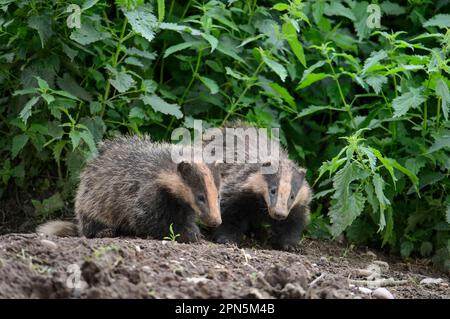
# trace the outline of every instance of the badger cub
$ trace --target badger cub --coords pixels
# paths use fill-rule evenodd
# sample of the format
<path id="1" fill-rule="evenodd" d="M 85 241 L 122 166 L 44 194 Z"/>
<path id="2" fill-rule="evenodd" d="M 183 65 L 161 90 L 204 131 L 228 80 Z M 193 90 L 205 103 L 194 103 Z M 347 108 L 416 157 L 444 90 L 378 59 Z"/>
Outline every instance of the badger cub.
<path id="1" fill-rule="evenodd" d="M 222 224 L 214 233 L 215 240 L 220 243 L 239 243 L 243 235 L 251 232 L 258 233 L 258 227 L 265 223 L 270 225 L 271 231 L 270 242 L 275 249 L 290 250 L 297 246 L 302 231 L 309 221 L 309 206 L 311 199 L 311 190 L 305 178 L 305 170 L 297 166 L 288 156 L 287 152 L 280 146 L 279 156 L 272 159 L 277 161 L 278 167 L 277 171 L 268 174 L 262 169 L 266 166 L 274 163 L 267 162 L 254 164 L 224 164 L 222 175 L 223 177 L 221 195 Z M 241 143 L 248 144 L 244 137 L 238 137 L 234 141 L 235 145 Z M 251 144 L 248 149 L 253 150 Z M 226 145 L 227 150 L 230 145 Z"/>
<path id="2" fill-rule="evenodd" d="M 174 232 L 180 234 L 179 240 L 186 242 L 197 241 L 200 237 L 200 231 L 196 223 L 197 218 L 207 226 L 216 227 L 221 224 L 218 192 L 220 181 L 220 174 L 217 165 L 200 162 L 195 163 L 187 162 L 176 163 L 172 161 L 171 148 L 180 146 L 164 143 L 154 143 L 147 137 L 140 138 L 135 137 L 122 137 L 103 143 L 100 148 L 100 155 L 88 163 L 81 175 L 75 201 L 75 211 L 78 222 L 78 233 L 87 237 L 113 237 L 123 235 L 161 239 L 168 234 L 170 225 L 173 224 Z M 69 224 L 56 221 L 42 225 L 37 232 L 66 235 L 71 228 Z M 71 235 L 77 235 L 74 230 Z"/>

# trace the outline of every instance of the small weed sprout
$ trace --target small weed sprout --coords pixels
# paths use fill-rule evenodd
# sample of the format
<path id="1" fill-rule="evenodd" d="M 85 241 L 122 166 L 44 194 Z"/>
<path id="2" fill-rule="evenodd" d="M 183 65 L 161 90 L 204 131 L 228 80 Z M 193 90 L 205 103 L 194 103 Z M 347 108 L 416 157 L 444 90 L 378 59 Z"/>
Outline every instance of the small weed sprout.
<path id="1" fill-rule="evenodd" d="M 175 234 L 173 228 L 173 223 L 171 223 L 169 227 L 169 236 L 166 236 L 162 239 L 164 240 L 171 241 L 176 241 L 176 238 L 180 236 L 180 234 Z"/>

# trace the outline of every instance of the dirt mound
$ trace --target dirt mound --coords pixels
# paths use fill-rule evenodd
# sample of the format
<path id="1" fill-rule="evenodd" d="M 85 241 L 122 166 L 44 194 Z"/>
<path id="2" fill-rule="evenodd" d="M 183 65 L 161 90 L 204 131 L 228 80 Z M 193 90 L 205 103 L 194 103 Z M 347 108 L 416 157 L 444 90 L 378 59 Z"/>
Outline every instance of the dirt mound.
<path id="1" fill-rule="evenodd" d="M 390 297 L 374 291 L 379 287 L 385 287 L 395 298 L 449 298 L 448 275 L 437 273 L 425 265 L 413 263 L 406 264 L 399 261 L 390 261 L 369 251 L 360 250 L 356 251 L 334 243 L 305 241 L 299 251 L 294 253 L 252 248 L 239 248 L 235 246 L 218 245 L 205 241 L 195 244 L 182 244 L 174 242 L 126 238 L 100 239 L 42 237 L 34 234 L 11 234 L 0 237 L 0 298 L 243 298 L 355 298 Z M 421 280 L 427 278 L 441 278 L 434 283 L 420 284 Z"/>

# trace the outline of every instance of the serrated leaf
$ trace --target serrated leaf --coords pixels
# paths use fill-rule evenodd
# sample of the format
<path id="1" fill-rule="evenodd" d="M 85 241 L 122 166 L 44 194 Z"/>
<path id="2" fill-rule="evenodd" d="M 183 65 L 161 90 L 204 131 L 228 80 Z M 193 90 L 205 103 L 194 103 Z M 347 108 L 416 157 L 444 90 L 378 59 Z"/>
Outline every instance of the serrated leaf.
<path id="1" fill-rule="evenodd" d="M 163 22 L 158 25 L 159 29 L 166 30 L 170 30 L 180 32 L 185 32 L 196 36 L 201 35 L 201 32 L 200 31 L 189 26 L 179 24 L 175 23 L 171 23 Z"/>
<path id="2" fill-rule="evenodd" d="M 447 84 L 443 79 L 439 78 L 436 82 L 436 87 L 435 92 L 436 90 L 436 95 L 441 98 L 442 113 L 447 121 L 449 117 L 450 101 L 450 94 L 449 89 Z"/>
<path id="3" fill-rule="evenodd" d="M 220 42 L 219 43 L 217 46 L 217 50 L 222 53 L 242 63 L 242 64 L 246 64 L 245 60 L 244 60 L 234 51 L 234 47 L 233 49 L 229 47 L 226 46 Z"/>
<path id="4" fill-rule="evenodd" d="M 132 27 L 133 31 L 139 34 L 143 37 L 150 42 L 154 39 L 155 31 L 157 24 L 157 20 L 153 13 L 152 14 L 152 9 L 150 5 L 141 5 L 133 10 L 129 10 L 123 9 L 125 15 L 129 22 Z"/>
<path id="5" fill-rule="evenodd" d="M 430 148 L 428 149 L 428 153 L 432 153 L 440 150 L 444 148 L 449 149 L 450 149 L 450 131 L 445 131 L 445 132 L 436 136 L 434 142 Z"/>
<path id="6" fill-rule="evenodd" d="M 369 71 L 370 71 L 371 68 L 379 64 L 380 61 L 388 57 L 387 52 L 383 50 L 379 50 L 381 51 L 375 51 L 371 53 L 370 57 L 366 59 L 362 72 L 362 74 L 364 74 Z"/>
<path id="7" fill-rule="evenodd" d="M 52 35 L 53 34 L 51 22 L 52 22 L 52 18 L 49 16 L 45 15 L 42 15 L 38 16 L 33 16 L 29 18 L 28 23 L 29 26 L 34 29 L 38 32 L 41 41 L 41 45 L 43 49 L 48 40 Z"/>
<path id="8" fill-rule="evenodd" d="M 80 142 L 81 138 L 80 132 L 76 130 L 71 130 L 69 134 L 70 140 L 71 138 L 72 146 L 72 150 L 75 150 L 78 146 Z"/>
<path id="9" fill-rule="evenodd" d="M 329 215 L 332 223 L 331 230 L 333 237 L 339 236 L 347 227 L 351 225 L 356 218 L 361 214 L 364 208 L 366 199 L 361 193 L 357 192 L 358 193 L 350 193 L 347 197 L 332 201 L 332 205 L 329 212 Z"/>
<path id="10" fill-rule="evenodd" d="M 88 22 L 83 22 L 80 29 L 76 28 L 72 32 L 69 38 L 77 42 L 82 45 L 86 45 L 102 40 L 110 38 L 111 36 L 109 33 L 105 32 L 101 32 L 96 29 L 92 24 Z"/>
<path id="11" fill-rule="evenodd" d="M 364 79 L 368 85 L 372 87 L 376 94 L 378 94 L 380 93 L 382 89 L 382 85 L 387 83 L 388 82 L 388 78 L 386 76 L 379 74 L 373 74 Z"/>
<path id="12" fill-rule="evenodd" d="M 211 94 L 217 94 L 219 91 L 219 87 L 215 81 L 209 78 L 202 76 L 198 76 L 201 82 L 210 90 Z"/>
<path id="13" fill-rule="evenodd" d="M 372 151 L 366 147 L 360 147 L 360 150 L 367 156 L 371 170 L 374 171 L 375 171 L 376 165 L 376 161 L 377 163 L 376 157 Z"/>
<path id="14" fill-rule="evenodd" d="M 109 81 L 113 87 L 117 89 L 120 93 L 126 92 L 127 91 L 136 84 L 135 80 L 132 77 L 132 76 L 125 72 L 121 71 L 120 72 L 116 72 L 115 77 L 115 79 L 109 79 Z"/>
<path id="15" fill-rule="evenodd" d="M 39 98 L 38 96 L 35 96 L 26 103 L 24 107 L 19 114 L 19 116 L 23 121 L 26 125 L 28 119 L 32 114 L 32 107 L 38 102 Z"/>
<path id="16" fill-rule="evenodd" d="M 284 82 L 287 76 L 287 72 L 285 68 L 279 63 L 274 60 L 271 59 L 264 55 L 262 55 L 262 58 L 265 64 L 277 74 L 283 82 Z"/>
<path id="17" fill-rule="evenodd" d="M 387 206 L 390 205 L 390 201 L 388 200 L 384 194 L 384 185 L 385 185 L 384 181 L 380 175 L 378 174 L 374 174 L 372 181 L 377 199 L 378 199 L 378 201 L 380 212 L 379 228 L 378 231 L 379 231 L 383 230 L 386 225 L 385 217 L 384 212 Z"/>
<path id="18" fill-rule="evenodd" d="M 219 43 L 219 40 L 213 36 L 209 34 L 203 33 L 201 35 L 204 39 L 208 41 L 211 47 L 211 51 L 209 52 L 213 52 L 217 47 Z"/>
<path id="19" fill-rule="evenodd" d="M 274 82 L 272 83 L 270 83 L 270 85 L 278 94 L 289 106 L 295 110 L 297 107 L 294 98 L 292 97 L 287 89 Z"/>
<path id="20" fill-rule="evenodd" d="M 381 4 L 381 8 L 384 14 L 389 15 L 400 15 L 406 13 L 406 9 L 398 4 L 388 1 L 383 1 Z"/>
<path id="21" fill-rule="evenodd" d="M 450 15 L 448 14 L 437 14 L 435 16 L 423 23 L 423 27 L 430 27 L 435 26 L 441 28 L 450 28 Z"/>
<path id="22" fill-rule="evenodd" d="M 98 152 L 97 149 L 93 136 L 89 130 L 84 130 L 80 132 L 80 136 L 83 141 L 87 144 L 91 154 L 90 155 L 91 157 L 96 156 Z"/>
<path id="23" fill-rule="evenodd" d="M 140 67 L 144 67 L 144 65 L 138 58 L 132 57 L 127 57 L 124 61 L 126 64 Z"/>
<path id="24" fill-rule="evenodd" d="M 283 24 L 282 28 L 282 32 L 284 36 L 291 48 L 293 52 L 297 58 L 305 68 L 307 67 L 306 62 L 306 60 L 303 48 L 297 37 L 297 32 L 294 26 L 288 21 L 287 21 Z"/>
<path id="25" fill-rule="evenodd" d="M 77 81 L 71 76 L 67 73 L 64 73 L 63 77 L 61 78 L 57 78 L 57 83 L 60 89 L 61 89 L 68 92 L 74 96 L 79 98 L 82 100 L 87 101 L 91 101 L 92 97 L 89 92 L 79 85 Z"/>
<path id="26" fill-rule="evenodd" d="M 129 114 L 129 118 L 134 118 L 145 119 L 145 114 L 144 110 L 140 107 L 134 107 L 130 110 Z"/>
<path id="27" fill-rule="evenodd" d="M 412 108 L 418 108 L 426 99 L 422 94 L 422 88 L 411 88 L 410 91 L 403 94 L 397 97 L 393 100 L 392 105 L 394 109 L 394 117 L 399 117 L 404 115 Z"/>
<path id="28" fill-rule="evenodd" d="M 29 139 L 29 136 L 24 134 L 20 134 L 13 137 L 12 141 L 11 150 L 12 158 L 13 160 L 24 147 L 27 143 Z"/>
<path id="29" fill-rule="evenodd" d="M 356 21 L 356 18 L 354 14 L 351 9 L 344 6 L 341 2 L 333 1 L 328 4 L 325 5 L 324 13 L 329 16 L 342 16 L 347 18 L 353 21 Z"/>
<path id="30" fill-rule="evenodd" d="M 297 87 L 297 89 L 302 89 L 307 87 L 316 82 L 328 77 L 331 77 L 331 75 L 324 73 L 309 73 L 305 75 L 304 75 L 300 83 Z"/>
<path id="31" fill-rule="evenodd" d="M 81 9 L 83 11 L 85 11 L 89 9 L 94 6 L 95 6 L 95 4 L 100 0 L 86 0 L 83 4 L 83 5 Z"/>
<path id="32" fill-rule="evenodd" d="M 128 55 L 135 56 L 146 59 L 153 60 L 156 58 L 156 54 L 154 52 L 144 51 L 133 47 L 131 48 L 127 48 L 126 51 Z"/>
<path id="33" fill-rule="evenodd" d="M 172 104 L 165 101 L 163 99 L 156 95 L 144 95 L 140 97 L 142 98 L 142 100 L 146 105 L 150 105 L 155 111 L 174 116 L 179 119 L 183 117 L 183 113 L 180 110 L 181 107 L 177 104 Z"/>

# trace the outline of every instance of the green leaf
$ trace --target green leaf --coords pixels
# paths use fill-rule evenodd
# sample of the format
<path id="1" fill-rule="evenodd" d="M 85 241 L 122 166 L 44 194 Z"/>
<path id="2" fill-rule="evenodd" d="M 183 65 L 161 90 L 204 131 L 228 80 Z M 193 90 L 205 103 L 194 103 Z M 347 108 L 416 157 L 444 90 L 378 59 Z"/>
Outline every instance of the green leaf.
<path id="1" fill-rule="evenodd" d="M 287 72 L 285 68 L 279 63 L 269 58 L 265 55 L 263 53 L 262 58 L 265 64 L 277 74 L 283 82 L 284 82 L 287 76 Z"/>
<path id="2" fill-rule="evenodd" d="M 201 35 L 204 39 L 208 41 L 211 47 L 211 53 L 216 49 L 219 43 L 218 39 L 211 35 L 210 34 L 202 33 Z"/>
<path id="3" fill-rule="evenodd" d="M 305 68 L 307 67 L 306 62 L 304 51 L 302 46 L 299 41 L 297 37 L 297 32 L 294 26 L 288 21 L 287 21 L 283 24 L 282 28 L 282 32 L 284 36 L 291 48 L 297 58 Z"/>
<path id="4" fill-rule="evenodd" d="M 198 46 L 198 42 L 194 41 L 190 41 L 186 42 L 183 42 L 179 44 L 171 46 L 165 50 L 164 55 L 163 57 L 165 58 L 176 52 L 189 48 L 195 48 Z"/>
<path id="5" fill-rule="evenodd" d="M 289 106 L 295 110 L 297 109 L 297 106 L 293 97 L 292 97 L 287 89 L 274 82 L 269 84 Z"/>
<path id="6" fill-rule="evenodd" d="M 85 11 L 89 9 L 95 5 L 100 0 L 86 0 L 83 4 L 83 5 L 81 9 L 83 11 Z"/>
<path id="7" fill-rule="evenodd" d="M 409 257 L 413 251 L 414 249 L 414 245 L 412 242 L 408 241 L 403 241 L 401 245 L 400 252 L 403 257 Z"/>
<path id="8" fill-rule="evenodd" d="M 165 0 L 157 0 L 158 8 L 158 21 L 161 22 L 164 20 L 165 12 Z"/>
<path id="9" fill-rule="evenodd" d="M 93 136 L 89 130 L 84 130 L 80 132 L 80 136 L 81 138 L 88 146 L 91 154 L 89 155 L 93 156 L 96 156 L 98 153 L 97 149 Z"/>
<path id="10" fill-rule="evenodd" d="M 440 150 L 444 148 L 449 149 L 450 149 L 450 131 L 445 131 L 445 132 L 436 136 L 433 145 L 428 149 L 428 153 L 432 153 Z"/>
<path id="11" fill-rule="evenodd" d="M 359 191 L 355 193 L 351 193 L 346 197 L 338 200 L 334 199 L 332 202 L 332 205 L 329 212 L 330 219 L 332 223 L 331 232 L 334 238 L 338 236 L 349 226 L 353 223 L 353 222 L 363 211 L 366 199 Z"/>
<path id="12" fill-rule="evenodd" d="M 148 41 L 151 42 L 154 38 L 155 34 L 155 30 L 157 26 L 157 20 L 152 11 L 151 5 L 143 5 L 136 8 L 132 10 L 123 9 L 124 13 L 134 32 L 138 33 Z"/>
<path id="13" fill-rule="evenodd" d="M 52 18 L 50 16 L 46 15 L 42 15 L 38 16 L 34 16 L 30 17 L 28 21 L 28 25 L 33 29 L 37 30 L 38 33 L 41 41 L 41 46 L 43 49 L 48 40 L 52 35 L 53 34 L 51 22 L 52 22 Z"/>
<path id="14" fill-rule="evenodd" d="M 223 54 L 228 56 L 240 62 L 245 65 L 246 64 L 247 64 L 234 50 L 234 48 L 228 47 L 223 44 L 224 43 L 219 42 L 219 43 L 217 46 L 217 50 Z"/>
<path id="15" fill-rule="evenodd" d="M 387 206 L 390 205 L 390 201 L 388 200 L 384 194 L 384 185 L 385 185 L 384 181 L 380 175 L 375 173 L 372 179 L 372 180 L 376 196 L 377 197 L 380 211 L 379 231 L 383 230 L 386 225 L 384 212 Z"/>
<path id="16" fill-rule="evenodd" d="M 404 115 L 412 108 L 418 108 L 426 99 L 422 94 L 422 88 L 411 88 L 409 92 L 404 93 L 393 100 L 392 105 L 395 111 L 394 113 L 394 117 L 399 117 Z"/>
<path id="17" fill-rule="evenodd" d="M 26 103 L 24 107 L 19 114 L 19 116 L 23 121 L 26 125 L 28 119 L 32 114 L 32 107 L 38 102 L 39 98 L 38 96 L 35 96 Z"/>
<path id="18" fill-rule="evenodd" d="M 105 32 L 101 32 L 96 29 L 91 23 L 87 22 L 83 22 L 81 26 L 81 28 L 77 29 L 77 28 L 71 33 L 70 38 L 71 39 L 78 43 L 82 45 L 86 45 L 102 40 L 110 38 L 111 36 L 109 33 Z"/>
<path id="19" fill-rule="evenodd" d="M 435 26 L 441 28 L 450 28 L 450 15 L 448 14 L 437 14 L 435 16 L 423 23 L 423 27 L 430 27 Z"/>
<path id="20" fill-rule="evenodd" d="M 436 90 L 436 95 L 441 98 L 442 104 L 442 112 L 446 120 L 448 120 L 449 116 L 450 100 L 450 96 L 449 89 L 447 84 L 443 79 L 439 78 L 436 82 L 436 87 L 435 92 Z"/>
<path id="21" fill-rule="evenodd" d="M 362 74 L 365 74 L 366 72 L 370 72 L 371 69 L 375 66 L 379 65 L 379 62 L 384 59 L 388 57 L 387 52 L 383 50 L 379 50 L 381 51 L 375 51 L 371 53 L 370 57 L 366 59 L 362 72 Z"/>
<path id="22" fill-rule="evenodd" d="M 121 72 L 116 72 L 115 77 L 115 79 L 109 79 L 109 81 L 113 87 L 117 89 L 120 93 L 126 92 L 127 91 L 136 84 L 135 80 L 133 79 L 131 75 L 127 74 L 126 72 L 120 71 Z"/>
<path id="23" fill-rule="evenodd" d="M 307 87 L 316 82 L 328 77 L 331 77 L 331 75 L 324 73 L 309 73 L 305 75 L 304 75 L 300 83 L 297 87 L 297 89 L 302 89 Z"/>
<path id="24" fill-rule="evenodd" d="M 384 14 L 389 15 L 400 15 L 406 13 L 406 9 L 398 4 L 388 1 L 383 1 L 381 4 L 381 8 Z"/>
<path id="25" fill-rule="evenodd" d="M 28 135 L 23 134 L 19 135 L 13 136 L 11 150 L 12 158 L 13 160 L 24 147 L 27 143 L 29 139 Z"/>
<path id="26" fill-rule="evenodd" d="M 307 116 L 314 113 L 326 110 L 330 110 L 342 112 L 345 111 L 345 110 L 329 106 L 319 106 L 311 105 L 301 111 L 296 117 L 297 118 L 299 118 Z"/>
<path id="27" fill-rule="evenodd" d="M 134 107 L 130 110 L 129 114 L 129 118 L 134 118 L 145 119 L 145 114 L 144 110 L 140 107 Z"/>
<path id="28" fill-rule="evenodd" d="M 219 87 L 215 81 L 209 78 L 202 76 L 198 76 L 201 82 L 210 90 L 211 94 L 217 94 L 219 91 Z"/>
<path id="29" fill-rule="evenodd" d="M 329 16 L 342 16 L 347 18 L 353 21 L 356 21 L 356 18 L 352 10 L 346 7 L 340 2 L 335 1 L 331 1 L 330 4 L 326 4 L 324 11 L 325 14 Z"/>
<path id="30" fill-rule="evenodd" d="M 380 93 L 382 89 L 382 85 L 387 83 L 388 82 L 388 78 L 386 76 L 379 74 L 373 74 L 365 79 L 365 80 L 369 86 L 371 86 L 374 90 L 376 94 L 379 94 Z"/>
<path id="31" fill-rule="evenodd" d="M 158 96 L 156 95 L 144 95 L 140 97 L 146 105 L 150 105 L 155 111 L 174 116 L 179 119 L 183 117 L 183 113 L 180 110 L 180 106 L 176 104 L 174 104 L 168 103 Z"/>
<path id="32" fill-rule="evenodd" d="M 74 151 L 77 148 L 81 140 L 81 136 L 79 131 L 74 129 L 70 131 L 69 136 L 71 140 L 73 149 Z"/>
<path id="33" fill-rule="evenodd" d="M 289 5 L 284 3 L 278 3 L 274 5 L 273 8 L 274 9 L 278 11 L 285 11 L 289 9 Z"/>

